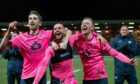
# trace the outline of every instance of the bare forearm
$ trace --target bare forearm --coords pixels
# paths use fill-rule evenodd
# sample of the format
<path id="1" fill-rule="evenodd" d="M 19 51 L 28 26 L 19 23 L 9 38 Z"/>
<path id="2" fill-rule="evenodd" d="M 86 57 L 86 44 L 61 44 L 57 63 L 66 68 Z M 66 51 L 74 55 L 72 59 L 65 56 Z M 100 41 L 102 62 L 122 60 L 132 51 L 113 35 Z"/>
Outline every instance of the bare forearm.
<path id="1" fill-rule="evenodd" d="M 66 49 L 67 47 L 68 42 L 72 34 L 72 31 L 70 30 L 66 30 L 65 32 L 62 40 L 61 43 L 57 44 L 55 41 L 51 42 L 52 44 L 53 49 L 54 47 L 54 50 L 62 49 Z"/>
<path id="2" fill-rule="evenodd" d="M 4 49 L 6 46 L 8 42 L 10 34 L 14 27 L 16 27 L 17 21 L 14 21 L 10 23 L 8 27 L 8 30 L 2 40 L 0 44 L 0 49 Z"/>
<path id="3" fill-rule="evenodd" d="M 63 38 L 62 44 L 61 42 L 59 45 L 61 50 L 62 49 L 66 49 L 67 47 L 68 42 L 70 38 L 70 37 L 72 34 L 71 30 L 66 30 L 66 33 L 64 37 Z"/>
<path id="4" fill-rule="evenodd" d="M 63 40 L 64 43 L 68 43 L 69 39 L 72 34 L 72 31 L 71 30 L 67 30 L 66 35 L 66 36 Z"/>

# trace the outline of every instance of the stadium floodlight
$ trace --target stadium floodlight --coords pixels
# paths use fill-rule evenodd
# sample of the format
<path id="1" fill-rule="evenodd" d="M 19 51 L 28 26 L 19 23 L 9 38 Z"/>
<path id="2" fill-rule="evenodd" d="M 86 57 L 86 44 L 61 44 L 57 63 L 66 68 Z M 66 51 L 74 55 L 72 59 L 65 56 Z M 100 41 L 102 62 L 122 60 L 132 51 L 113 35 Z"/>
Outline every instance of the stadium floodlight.
<path id="1" fill-rule="evenodd" d="M 132 29 L 133 28 L 135 27 L 133 26 L 128 26 L 128 28 Z"/>
<path id="2" fill-rule="evenodd" d="M 109 33 L 108 29 L 107 31 L 106 29 L 105 33 Z"/>
<path id="3" fill-rule="evenodd" d="M 102 31 L 101 30 L 97 30 L 96 32 L 101 33 Z"/>
<path id="4" fill-rule="evenodd" d="M 122 22 L 123 25 L 126 23 Z"/>
<path id="5" fill-rule="evenodd" d="M 133 32 L 133 30 L 129 30 L 129 32 Z"/>
<path id="6" fill-rule="evenodd" d="M 136 23 L 133 22 L 129 22 L 129 25 L 134 25 Z"/>
<path id="7" fill-rule="evenodd" d="M 100 27 L 95 27 L 95 29 L 100 29 Z"/>
<path id="8" fill-rule="evenodd" d="M 1 28 L 2 31 L 7 31 L 7 28 Z"/>
<path id="9" fill-rule="evenodd" d="M 99 25 L 99 23 L 95 23 L 95 26 Z"/>
<path id="10" fill-rule="evenodd" d="M 73 28 L 77 29 L 77 27 L 75 27 Z"/>

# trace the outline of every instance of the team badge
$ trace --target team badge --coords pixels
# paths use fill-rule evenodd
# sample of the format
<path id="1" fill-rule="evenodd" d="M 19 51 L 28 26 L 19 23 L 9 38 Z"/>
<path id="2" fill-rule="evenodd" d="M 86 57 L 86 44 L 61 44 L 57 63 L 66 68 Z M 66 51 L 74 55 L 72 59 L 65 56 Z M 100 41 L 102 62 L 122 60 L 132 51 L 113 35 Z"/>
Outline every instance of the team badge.
<path id="1" fill-rule="evenodd" d="M 43 35 L 39 35 L 38 37 L 39 39 L 43 39 L 45 37 Z"/>

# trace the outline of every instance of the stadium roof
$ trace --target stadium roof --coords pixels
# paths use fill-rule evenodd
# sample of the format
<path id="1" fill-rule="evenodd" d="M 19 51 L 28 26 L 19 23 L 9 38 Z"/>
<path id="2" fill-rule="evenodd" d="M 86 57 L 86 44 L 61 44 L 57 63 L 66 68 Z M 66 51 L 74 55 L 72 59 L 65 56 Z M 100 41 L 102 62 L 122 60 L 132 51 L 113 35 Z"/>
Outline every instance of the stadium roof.
<path id="1" fill-rule="evenodd" d="M 106 28 L 107 26 L 111 28 L 120 28 L 120 26 L 126 24 L 124 25 L 133 26 L 136 28 L 140 28 L 140 20 L 95 20 L 95 27 L 99 27 Z M 65 27 L 71 28 L 69 29 L 74 30 L 78 28 L 79 30 L 80 28 L 81 21 L 46 21 L 44 22 L 43 23 L 43 24 L 41 28 L 50 29 L 52 29 L 54 24 L 60 22 L 58 23 L 62 23 L 66 26 Z M 27 31 L 29 28 L 25 25 L 27 25 L 27 22 L 18 22 L 17 26 L 18 30 L 25 31 Z M 9 24 L 9 22 L 0 22 L 0 29 L 2 30 L 3 29 L 7 29 L 7 28 Z"/>
<path id="2" fill-rule="evenodd" d="M 105 24 L 106 24 L 106 23 L 111 25 L 116 24 L 127 24 L 131 23 L 131 22 L 136 24 L 140 24 L 140 20 L 95 20 L 94 19 L 95 23 L 102 24 L 100 25 Z M 44 20 L 43 25 L 54 25 L 54 24 L 59 22 L 64 24 L 65 25 L 69 25 L 73 24 L 80 25 L 81 23 L 81 21 L 77 21 L 73 20 L 75 21 L 45 21 Z M 0 27 L 7 27 L 9 24 L 9 22 L 0 22 Z M 18 22 L 17 26 L 26 26 L 27 24 L 27 22 Z"/>

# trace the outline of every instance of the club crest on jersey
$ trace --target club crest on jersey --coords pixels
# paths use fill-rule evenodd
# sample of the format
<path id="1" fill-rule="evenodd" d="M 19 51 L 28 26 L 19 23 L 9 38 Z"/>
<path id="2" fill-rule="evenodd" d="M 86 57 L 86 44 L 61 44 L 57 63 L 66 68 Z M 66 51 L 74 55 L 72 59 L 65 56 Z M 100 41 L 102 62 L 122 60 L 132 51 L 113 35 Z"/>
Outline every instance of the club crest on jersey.
<path id="1" fill-rule="evenodd" d="M 43 39 L 45 37 L 43 35 L 39 35 L 38 37 L 39 39 Z"/>
<path id="2" fill-rule="evenodd" d="M 91 44 L 90 47 L 93 48 L 95 46 Z"/>
<path id="3" fill-rule="evenodd" d="M 41 48 L 41 44 L 35 41 L 31 47 L 32 50 L 37 50 Z"/>

